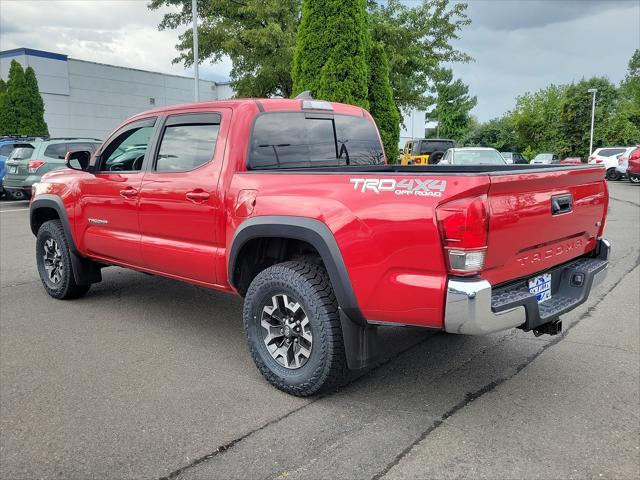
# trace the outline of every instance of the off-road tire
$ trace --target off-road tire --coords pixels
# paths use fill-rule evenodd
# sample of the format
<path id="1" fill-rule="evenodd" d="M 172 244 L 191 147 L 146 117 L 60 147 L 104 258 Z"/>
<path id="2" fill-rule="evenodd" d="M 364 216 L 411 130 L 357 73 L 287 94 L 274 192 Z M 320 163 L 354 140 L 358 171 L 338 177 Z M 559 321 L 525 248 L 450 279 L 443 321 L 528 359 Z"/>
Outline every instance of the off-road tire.
<path id="1" fill-rule="evenodd" d="M 45 290 L 51 297 L 58 299 L 69 299 L 78 298 L 86 294 L 90 290 L 90 285 L 78 285 L 75 280 L 69 247 L 69 244 L 60 220 L 51 220 L 42 224 L 38 231 L 36 245 L 36 260 L 39 275 Z M 54 283 L 48 276 L 45 267 L 45 263 L 43 255 L 45 248 L 45 243 L 52 238 L 59 247 L 61 260 L 60 267 L 60 271 L 61 277 L 59 281 Z"/>
<path id="2" fill-rule="evenodd" d="M 268 267 L 256 276 L 249 287 L 245 298 L 243 316 L 245 332 L 250 353 L 257 367 L 264 377 L 275 387 L 287 393 L 301 397 L 308 396 L 335 388 L 345 380 L 348 370 L 337 302 L 328 276 L 323 266 L 305 260 L 294 260 Z M 263 329 L 260 324 L 264 307 L 271 304 L 272 296 L 285 293 L 292 301 L 299 302 L 309 320 L 313 341 L 310 357 L 300 368 L 288 369 L 281 365 L 272 357 L 264 343 Z"/>
<path id="3" fill-rule="evenodd" d="M 610 181 L 617 181 L 621 179 L 623 175 L 619 173 L 614 167 L 607 169 L 606 174 L 606 179 Z"/>
<path id="4" fill-rule="evenodd" d="M 442 159 L 444 157 L 445 153 L 444 151 L 434 151 L 436 152 L 432 152 L 429 156 L 429 164 L 433 165 L 437 165 Z"/>

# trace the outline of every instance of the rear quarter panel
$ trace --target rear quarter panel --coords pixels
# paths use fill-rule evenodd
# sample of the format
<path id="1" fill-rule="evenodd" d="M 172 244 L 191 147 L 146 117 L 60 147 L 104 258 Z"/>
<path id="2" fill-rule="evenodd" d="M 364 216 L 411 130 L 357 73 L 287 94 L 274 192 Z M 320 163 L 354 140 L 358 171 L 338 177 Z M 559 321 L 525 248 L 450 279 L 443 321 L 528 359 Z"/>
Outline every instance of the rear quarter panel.
<path id="1" fill-rule="evenodd" d="M 488 176 L 456 176 L 419 174 L 411 175 L 377 174 L 358 174 L 240 172 L 233 177 L 226 199 L 226 211 L 231 213 L 227 218 L 227 246 L 231 244 L 234 232 L 246 218 L 238 217 L 233 210 L 240 190 L 258 190 L 257 199 L 252 216 L 285 215 L 312 218 L 322 221 L 333 232 L 343 257 L 360 308 L 367 320 L 442 328 L 445 283 L 447 276 L 438 232 L 434 218 L 435 207 L 443 201 L 487 192 L 489 184 Z M 447 184 L 439 197 L 398 194 L 394 191 L 363 191 L 357 179 L 379 179 L 401 181 L 412 179 L 441 181 Z"/>

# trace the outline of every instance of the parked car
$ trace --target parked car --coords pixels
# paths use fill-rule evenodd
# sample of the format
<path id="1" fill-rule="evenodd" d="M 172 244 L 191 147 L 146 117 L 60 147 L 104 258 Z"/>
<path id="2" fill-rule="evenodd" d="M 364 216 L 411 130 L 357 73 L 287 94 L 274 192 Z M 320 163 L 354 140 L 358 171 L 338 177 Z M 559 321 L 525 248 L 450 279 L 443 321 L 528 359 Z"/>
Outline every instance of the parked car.
<path id="1" fill-rule="evenodd" d="M 401 165 L 437 165 L 444 155 L 447 149 L 455 147 L 455 141 L 448 139 L 415 139 L 405 142 L 404 152 L 401 156 Z"/>
<path id="2" fill-rule="evenodd" d="M 568 157 L 562 160 L 561 159 L 560 164 L 567 165 L 580 165 L 584 163 L 582 159 L 582 157 Z"/>
<path id="3" fill-rule="evenodd" d="M 66 153 L 73 150 L 82 150 L 95 151 L 100 144 L 100 140 L 91 138 L 82 139 L 78 138 L 53 138 L 32 142 L 31 148 L 25 146 L 15 150 L 6 163 L 6 173 L 2 181 L 2 185 L 8 197 L 15 200 L 27 198 L 31 196 L 32 185 L 39 180 L 45 173 L 66 167 L 65 160 Z"/>
<path id="4" fill-rule="evenodd" d="M 452 148 L 448 150 L 440 163 L 442 165 L 507 165 L 507 162 L 497 150 L 492 148 L 476 147 L 465 147 L 463 148 Z"/>
<path id="5" fill-rule="evenodd" d="M 142 113 L 124 122 L 91 157 L 91 151 L 68 153 L 66 169 L 47 173 L 34 187 L 29 223 L 36 238 L 36 263 L 43 287 L 52 298 L 65 299 L 86 295 L 92 283 L 101 281 L 101 268 L 116 265 L 244 296 L 243 319 L 249 350 L 258 369 L 276 388 L 301 397 L 338 385 L 348 369 L 362 369 L 376 360 L 378 324 L 413 325 L 460 334 L 484 334 L 516 327 L 539 334 L 557 334 L 562 330 L 559 316 L 582 304 L 607 272 L 609 243 L 602 238 L 608 203 L 607 186 L 598 167 L 508 165 L 496 150 L 488 165 L 387 166 L 378 131 L 371 116 L 359 107 L 305 99 L 238 99 L 167 107 Z M 132 170 L 113 172 L 108 166 L 130 146 L 145 147 L 144 162 L 131 164 Z"/>
<path id="6" fill-rule="evenodd" d="M 606 172 L 606 179 L 614 181 L 619 180 L 623 177 L 616 169 L 618 166 L 618 160 L 617 155 L 624 154 L 628 147 L 604 147 L 595 149 L 589 157 L 588 164 L 595 164 L 603 166 Z"/>
<path id="7" fill-rule="evenodd" d="M 500 152 L 500 153 L 505 159 L 507 163 L 512 164 L 527 164 L 529 163 L 525 157 L 520 153 L 516 152 Z"/>
<path id="8" fill-rule="evenodd" d="M 4 190 L 1 186 L 1 182 L 6 172 L 6 162 L 15 147 L 21 144 L 25 144 L 36 139 L 33 137 L 24 137 L 9 136 L 5 137 L 1 137 L 0 140 L 0 198 L 5 194 Z"/>
<path id="9" fill-rule="evenodd" d="M 560 164 L 560 159 L 558 155 L 554 153 L 540 153 L 533 158 L 530 163 L 533 164 Z"/>
<path id="10" fill-rule="evenodd" d="M 629 155 L 628 162 L 627 176 L 630 182 L 637 184 L 640 184 L 640 145 L 636 146 Z"/>
<path id="11" fill-rule="evenodd" d="M 620 173 L 621 177 L 627 177 L 628 164 L 629 156 L 637 147 L 629 147 L 623 153 L 616 156 L 618 163 L 616 170 Z"/>

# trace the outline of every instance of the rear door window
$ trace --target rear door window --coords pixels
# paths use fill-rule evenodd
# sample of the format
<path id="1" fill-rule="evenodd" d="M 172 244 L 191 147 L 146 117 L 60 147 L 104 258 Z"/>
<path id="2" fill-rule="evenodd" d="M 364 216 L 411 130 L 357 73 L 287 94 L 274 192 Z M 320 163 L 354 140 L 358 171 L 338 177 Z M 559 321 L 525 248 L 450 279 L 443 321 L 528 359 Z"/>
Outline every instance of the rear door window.
<path id="1" fill-rule="evenodd" d="M 367 118 L 344 115 L 316 114 L 301 112 L 275 112 L 261 115 L 257 118 L 252 132 L 248 162 L 248 169 L 307 168 L 352 165 L 384 164 L 384 153 L 374 125 Z"/>
<path id="2" fill-rule="evenodd" d="M 209 162 L 213 157 L 220 127 L 220 114 L 194 114 L 169 117 L 165 126 L 154 169 L 159 172 L 184 172 L 192 170 Z"/>
<path id="3" fill-rule="evenodd" d="M 51 144 L 47 146 L 45 150 L 43 156 L 54 159 L 64 159 L 68 149 L 66 143 L 57 143 L 55 144 Z"/>

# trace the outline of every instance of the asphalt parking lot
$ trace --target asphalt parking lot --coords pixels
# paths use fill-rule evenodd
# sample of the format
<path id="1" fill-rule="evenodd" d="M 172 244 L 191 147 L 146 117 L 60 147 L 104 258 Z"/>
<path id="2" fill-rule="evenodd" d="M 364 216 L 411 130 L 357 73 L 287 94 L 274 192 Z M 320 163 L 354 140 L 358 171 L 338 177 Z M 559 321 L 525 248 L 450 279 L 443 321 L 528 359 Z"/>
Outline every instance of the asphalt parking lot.
<path id="1" fill-rule="evenodd" d="M 610 183 L 611 203 L 606 235 L 614 245 L 609 277 L 586 303 L 564 317 L 563 335 L 538 337 L 515 330 L 483 337 L 463 337 L 406 328 L 383 329 L 384 354 L 380 364 L 335 393 L 306 400 L 289 396 L 270 387 L 255 368 L 246 350 L 241 325 L 241 300 L 228 295 L 116 268 L 105 269 L 104 278 L 84 299 L 64 302 L 52 300 L 43 291 L 35 269 L 34 238 L 29 230 L 27 203 L 0 201 L 0 478 L 124 479 L 129 478 L 342 478 L 347 479 L 460 478 L 640 478 L 640 308 L 640 188 L 627 182 Z"/>

